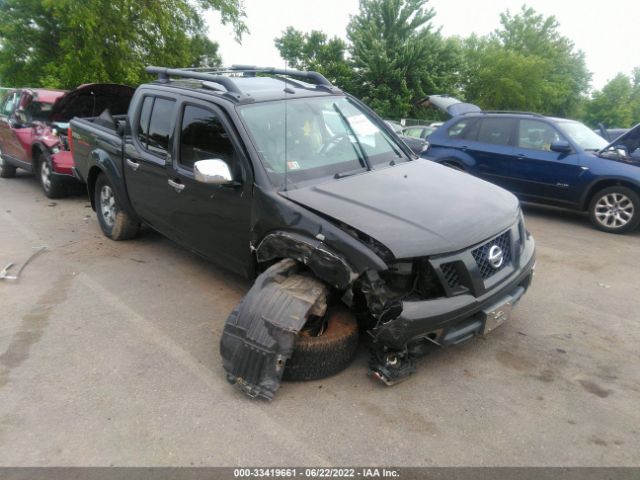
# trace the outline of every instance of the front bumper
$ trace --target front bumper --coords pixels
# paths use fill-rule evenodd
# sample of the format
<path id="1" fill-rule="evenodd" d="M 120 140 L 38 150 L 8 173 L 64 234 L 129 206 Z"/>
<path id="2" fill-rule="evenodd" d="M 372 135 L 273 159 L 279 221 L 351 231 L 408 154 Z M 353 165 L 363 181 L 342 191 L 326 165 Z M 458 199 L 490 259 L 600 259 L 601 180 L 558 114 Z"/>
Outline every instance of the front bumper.
<path id="1" fill-rule="evenodd" d="M 390 349 L 403 350 L 409 344 L 423 340 L 435 342 L 443 346 L 458 343 L 483 332 L 486 320 L 485 311 L 490 310 L 493 306 L 508 302 L 515 305 L 531 284 L 535 265 L 535 243 L 533 237 L 528 236 L 519 259 L 519 265 L 504 279 L 476 297 L 470 293 L 422 301 L 403 302 L 401 315 L 375 328 L 372 332 L 375 342 Z"/>

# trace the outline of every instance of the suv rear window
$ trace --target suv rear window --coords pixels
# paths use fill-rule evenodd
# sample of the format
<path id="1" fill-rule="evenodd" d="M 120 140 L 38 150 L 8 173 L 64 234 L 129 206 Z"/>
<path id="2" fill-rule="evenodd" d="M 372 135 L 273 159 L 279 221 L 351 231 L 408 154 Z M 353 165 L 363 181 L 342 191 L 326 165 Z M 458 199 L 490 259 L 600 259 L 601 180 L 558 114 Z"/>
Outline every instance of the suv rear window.
<path id="1" fill-rule="evenodd" d="M 478 142 L 500 145 L 509 145 L 513 128 L 513 124 L 514 120 L 509 118 L 483 118 L 480 127 L 478 135 Z"/>

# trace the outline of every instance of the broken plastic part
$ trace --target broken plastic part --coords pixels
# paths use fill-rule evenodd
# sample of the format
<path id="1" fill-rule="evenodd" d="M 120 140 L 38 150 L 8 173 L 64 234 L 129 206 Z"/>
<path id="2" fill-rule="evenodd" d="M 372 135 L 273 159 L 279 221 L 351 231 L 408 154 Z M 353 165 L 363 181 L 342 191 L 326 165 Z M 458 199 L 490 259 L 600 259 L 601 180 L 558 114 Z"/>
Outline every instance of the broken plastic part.
<path id="1" fill-rule="evenodd" d="M 327 296 L 328 290 L 325 284 L 312 277 L 298 273 L 299 264 L 291 259 L 285 259 L 275 264 L 260 275 L 245 297 L 228 318 L 223 331 L 220 348 L 228 381 L 250 397 L 260 397 L 272 399 L 280 385 L 286 362 L 292 355 L 295 344 L 296 337 L 305 324 L 309 316 L 323 316 L 327 308 Z"/>
<path id="2" fill-rule="evenodd" d="M 42 246 L 40 247 L 33 247 L 34 251 L 31 255 L 21 266 L 15 275 L 9 275 L 9 270 L 15 265 L 11 262 L 4 267 L 0 273 L 0 280 L 7 280 L 14 281 L 18 280 L 20 275 L 26 266 L 37 256 L 41 253 L 48 247 Z"/>
<path id="3" fill-rule="evenodd" d="M 268 235 L 261 241 L 256 250 L 256 258 L 260 263 L 279 258 L 292 258 L 307 266 L 321 279 L 338 289 L 345 290 L 358 276 L 342 257 L 330 251 L 320 239 L 312 239 L 292 233 L 284 232 L 276 232 Z"/>

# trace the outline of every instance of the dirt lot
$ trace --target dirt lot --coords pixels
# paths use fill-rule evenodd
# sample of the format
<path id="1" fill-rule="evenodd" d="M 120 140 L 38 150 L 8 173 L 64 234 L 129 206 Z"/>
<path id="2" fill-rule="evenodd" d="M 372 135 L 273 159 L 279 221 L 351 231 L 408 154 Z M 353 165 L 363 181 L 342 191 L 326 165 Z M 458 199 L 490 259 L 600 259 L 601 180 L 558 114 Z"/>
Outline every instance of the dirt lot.
<path id="1" fill-rule="evenodd" d="M 152 232 L 135 241 L 115 243 L 103 237 L 85 197 L 50 201 L 43 197 L 33 177 L 23 176 L 10 180 L 0 179 L 0 268 L 10 261 L 19 263 L 30 254 L 32 246 L 46 245 L 49 250 L 27 267 L 18 283 L 0 282 L 0 465 L 384 465 L 640 465 L 640 281 L 640 232 L 625 237 L 593 231 L 585 217 L 555 210 L 526 207 L 526 224 L 538 241 L 538 265 L 534 285 L 506 324 L 487 337 L 424 357 L 412 379 L 389 389 L 366 378 L 367 351 L 363 348 L 349 369 L 332 378 L 310 383 L 285 383 L 272 403 L 249 400 L 226 384 L 217 347 L 226 316 L 248 287 L 247 281 L 222 271 Z"/>

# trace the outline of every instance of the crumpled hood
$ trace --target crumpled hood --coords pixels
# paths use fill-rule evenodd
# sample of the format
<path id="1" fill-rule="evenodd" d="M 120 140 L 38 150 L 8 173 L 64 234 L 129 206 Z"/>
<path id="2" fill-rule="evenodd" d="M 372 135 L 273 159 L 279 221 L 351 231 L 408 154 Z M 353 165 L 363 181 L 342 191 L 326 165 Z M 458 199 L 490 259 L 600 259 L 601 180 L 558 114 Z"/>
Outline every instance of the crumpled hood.
<path id="1" fill-rule="evenodd" d="M 82 85 L 58 98 L 53 105 L 50 118 L 52 122 L 61 123 L 68 122 L 74 117 L 92 117 L 100 115 L 107 107 L 112 115 L 127 114 L 129 104 L 135 90 L 134 88 L 124 85 L 116 84 L 101 84 L 95 83 Z"/>
<path id="2" fill-rule="evenodd" d="M 407 258 L 447 253 L 465 249 L 505 230 L 516 221 L 519 211 L 519 203 L 515 196 L 503 189 L 469 175 L 429 161 L 417 160 L 307 187 L 281 192 L 284 196 L 300 204 L 352 227 L 372 237 L 390 249 L 396 258 Z"/>

